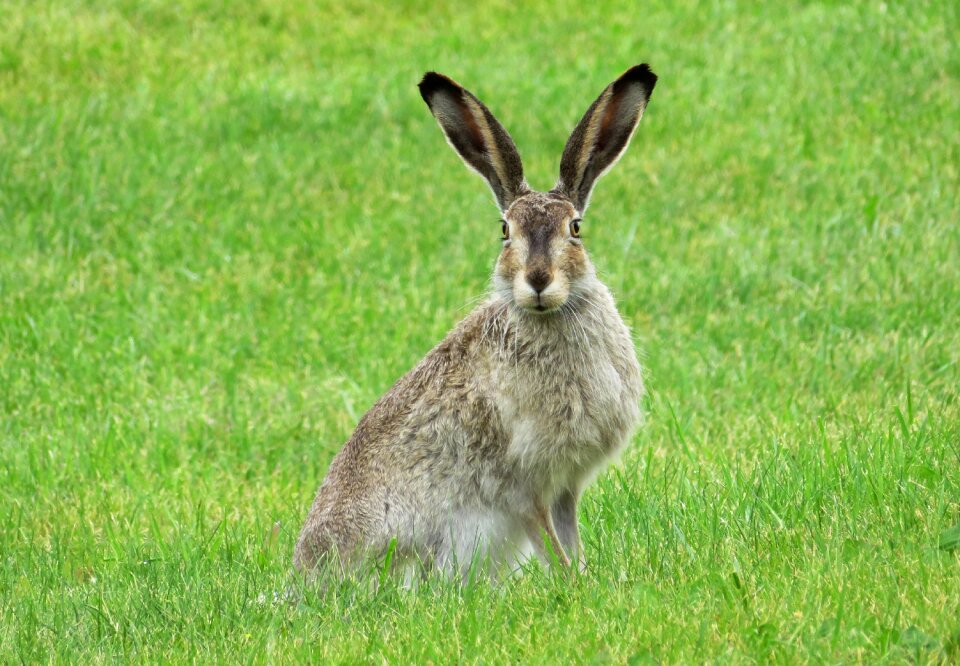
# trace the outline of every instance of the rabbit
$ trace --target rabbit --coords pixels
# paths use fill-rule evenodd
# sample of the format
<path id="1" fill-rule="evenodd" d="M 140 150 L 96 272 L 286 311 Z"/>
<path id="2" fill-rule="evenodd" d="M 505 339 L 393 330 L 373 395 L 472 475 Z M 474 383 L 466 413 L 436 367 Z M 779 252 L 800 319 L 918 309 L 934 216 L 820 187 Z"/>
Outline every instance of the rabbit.
<path id="1" fill-rule="evenodd" d="M 532 190 L 525 180 L 520 156 L 509 134 L 478 98 L 445 75 L 429 71 L 419 84 L 420 93 L 454 150 L 470 168 L 486 178 L 501 212 L 502 248 L 494 270 L 492 294 L 463 320 L 367 412 L 331 464 L 299 536 L 292 564 L 299 573 L 310 576 L 334 560 L 340 576 L 355 571 L 366 561 L 463 576 L 481 557 L 488 567 L 514 571 L 529 559 L 580 571 L 586 565 L 578 529 L 577 507 L 584 488 L 605 465 L 618 456 L 640 424 L 644 385 L 634 343 L 607 287 L 599 281 L 579 234 L 594 182 L 616 163 L 629 144 L 658 79 L 647 64 L 633 66 L 602 91 L 575 128 L 563 151 L 557 185 L 547 193 Z"/>

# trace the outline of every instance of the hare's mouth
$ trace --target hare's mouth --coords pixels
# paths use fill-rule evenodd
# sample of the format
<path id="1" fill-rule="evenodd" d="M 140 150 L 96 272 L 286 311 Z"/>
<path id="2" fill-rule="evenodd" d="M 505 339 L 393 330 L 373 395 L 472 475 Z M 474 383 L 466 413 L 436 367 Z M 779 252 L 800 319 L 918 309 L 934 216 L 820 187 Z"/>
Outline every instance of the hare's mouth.
<path id="1" fill-rule="evenodd" d="M 521 277 L 514 279 L 512 286 L 512 301 L 514 305 L 525 312 L 535 315 L 548 315 L 558 311 L 568 299 L 568 293 L 564 284 L 555 281 L 537 290 Z"/>
<path id="2" fill-rule="evenodd" d="M 543 315 L 549 315 L 555 313 L 560 309 L 561 305 L 553 303 L 547 303 L 540 301 L 524 305 L 520 305 L 522 309 L 530 313 L 538 316 Z"/>

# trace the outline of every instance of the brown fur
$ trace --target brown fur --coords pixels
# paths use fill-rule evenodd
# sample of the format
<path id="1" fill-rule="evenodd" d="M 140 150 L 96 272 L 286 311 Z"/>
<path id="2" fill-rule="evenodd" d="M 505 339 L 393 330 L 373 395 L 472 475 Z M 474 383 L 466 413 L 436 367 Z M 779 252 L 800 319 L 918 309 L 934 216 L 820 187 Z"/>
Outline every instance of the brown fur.
<path id="1" fill-rule="evenodd" d="M 559 563 L 583 562 L 576 521 L 577 498 L 593 475 L 625 446 L 639 420 L 643 383 L 631 338 L 606 287 L 598 279 L 580 240 L 570 233 L 571 220 L 579 218 L 594 180 L 623 153 L 652 87 L 644 65 L 646 88 L 634 86 L 638 68 L 631 69 L 595 101 L 568 143 L 557 189 L 549 193 L 533 192 L 526 186 L 519 157 L 508 134 L 477 98 L 448 78 L 430 73 L 420 89 L 452 145 L 491 185 L 510 231 L 494 270 L 494 293 L 376 403 L 335 458 L 311 508 L 295 549 L 294 564 L 300 571 L 313 572 L 320 563 L 335 564 L 342 573 L 393 548 L 395 562 L 459 573 L 480 553 L 495 565 L 520 562 L 530 550 L 547 561 L 551 550 Z M 572 197 L 567 183 L 577 183 Z"/>

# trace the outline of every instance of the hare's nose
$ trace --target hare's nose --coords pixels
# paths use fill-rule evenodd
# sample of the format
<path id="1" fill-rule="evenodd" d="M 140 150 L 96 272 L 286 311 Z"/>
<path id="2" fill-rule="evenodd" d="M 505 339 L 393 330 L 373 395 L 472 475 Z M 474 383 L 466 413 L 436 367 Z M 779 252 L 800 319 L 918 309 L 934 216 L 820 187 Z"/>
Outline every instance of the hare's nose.
<path id="1" fill-rule="evenodd" d="M 545 270 L 540 269 L 526 273 L 526 279 L 529 285 L 535 290 L 538 295 L 551 283 L 551 275 Z"/>

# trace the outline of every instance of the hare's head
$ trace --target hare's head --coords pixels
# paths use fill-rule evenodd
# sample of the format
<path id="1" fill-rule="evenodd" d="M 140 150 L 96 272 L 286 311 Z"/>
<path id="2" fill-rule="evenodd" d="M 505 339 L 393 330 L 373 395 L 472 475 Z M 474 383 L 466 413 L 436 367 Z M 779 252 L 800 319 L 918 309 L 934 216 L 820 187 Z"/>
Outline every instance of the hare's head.
<path id="1" fill-rule="evenodd" d="M 549 193 L 532 191 L 525 181 L 521 159 L 509 134 L 479 99 L 451 79 L 434 72 L 427 73 L 419 85 L 421 94 L 453 147 L 468 166 L 484 177 L 492 190 L 502 214 L 503 248 L 497 264 L 494 280 L 496 288 L 507 301 L 526 311 L 545 314 L 559 310 L 584 282 L 594 278 L 594 271 L 580 240 L 580 225 L 595 181 L 615 164 L 626 148 L 638 124 L 658 78 L 645 63 L 630 69 L 605 89 L 589 108 L 569 138 L 561 159 L 559 181 Z"/>

